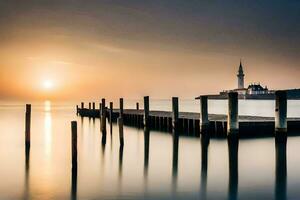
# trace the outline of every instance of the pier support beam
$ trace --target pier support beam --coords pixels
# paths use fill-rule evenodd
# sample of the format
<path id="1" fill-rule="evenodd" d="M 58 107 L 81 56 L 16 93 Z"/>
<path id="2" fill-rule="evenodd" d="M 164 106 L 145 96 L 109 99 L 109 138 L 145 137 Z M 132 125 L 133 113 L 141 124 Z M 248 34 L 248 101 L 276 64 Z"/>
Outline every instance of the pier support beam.
<path id="1" fill-rule="evenodd" d="M 113 102 L 110 102 L 110 109 L 109 116 L 110 128 L 110 132 L 112 135 L 112 128 L 113 114 Z"/>
<path id="2" fill-rule="evenodd" d="M 109 122 L 112 123 L 113 117 L 113 102 L 110 102 L 109 106 L 110 104 L 109 113 Z"/>
<path id="3" fill-rule="evenodd" d="M 102 104 L 101 120 L 101 124 L 102 140 L 102 144 L 106 144 L 106 107 L 105 100 L 103 97 L 102 102 L 101 106 Z"/>
<path id="4" fill-rule="evenodd" d="M 100 103 L 99 105 L 99 109 L 100 119 L 102 116 L 102 103 Z"/>
<path id="5" fill-rule="evenodd" d="M 200 96 L 200 132 L 204 132 L 208 130 L 209 126 L 208 111 L 208 97 L 206 96 Z"/>
<path id="6" fill-rule="evenodd" d="M 173 133 L 176 129 L 177 132 L 178 126 L 179 110 L 178 98 L 179 97 L 172 97 L 172 123 Z"/>
<path id="7" fill-rule="evenodd" d="M 72 140 L 72 165 L 73 169 L 75 166 L 77 169 L 77 123 L 76 121 L 72 121 L 71 124 L 72 138 L 71 142 Z"/>
<path id="8" fill-rule="evenodd" d="M 25 145 L 26 149 L 29 149 L 30 147 L 30 142 L 31 144 L 30 140 L 31 124 L 31 104 L 26 104 L 25 122 Z"/>
<path id="9" fill-rule="evenodd" d="M 124 141 L 123 126 L 123 98 L 120 98 L 120 105 L 118 122 L 119 128 L 119 134 L 120 146 L 123 146 L 124 145 Z"/>
<path id="10" fill-rule="evenodd" d="M 81 109 L 84 109 L 84 102 L 81 102 Z"/>
<path id="11" fill-rule="evenodd" d="M 92 109 L 95 110 L 95 102 L 93 102 L 92 105 Z"/>
<path id="12" fill-rule="evenodd" d="M 150 122 L 149 119 L 149 96 L 145 96 L 144 99 L 144 124 L 143 122 L 144 126 L 145 127 L 149 127 L 150 124 L 148 123 Z"/>
<path id="13" fill-rule="evenodd" d="M 275 134 L 276 138 L 281 139 L 279 138 L 285 139 L 287 136 L 287 92 L 285 91 L 276 91 L 275 94 Z"/>
<path id="14" fill-rule="evenodd" d="M 236 92 L 229 92 L 228 95 L 228 110 L 227 127 L 227 135 L 236 134 L 238 134 L 239 129 L 238 114 L 238 93 Z"/>

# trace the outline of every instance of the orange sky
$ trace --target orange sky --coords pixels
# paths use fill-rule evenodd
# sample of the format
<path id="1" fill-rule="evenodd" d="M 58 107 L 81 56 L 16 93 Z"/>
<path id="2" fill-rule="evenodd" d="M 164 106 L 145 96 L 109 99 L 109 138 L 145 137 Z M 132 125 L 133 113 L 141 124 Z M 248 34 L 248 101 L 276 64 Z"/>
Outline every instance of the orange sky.
<path id="1" fill-rule="evenodd" d="M 0 99 L 26 100 L 30 99 L 39 100 L 47 99 L 60 100 L 66 100 L 97 99 L 102 97 L 113 98 L 123 97 L 128 98 L 139 98 L 145 95 L 149 95 L 154 98 L 168 98 L 172 96 L 178 96 L 184 98 L 193 98 L 199 94 L 216 93 L 222 90 L 235 88 L 237 84 L 236 75 L 241 57 L 243 62 L 246 84 L 253 82 L 259 82 L 263 85 L 268 85 L 270 89 L 299 88 L 300 84 L 299 74 L 299 47 L 295 47 L 289 38 L 289 32 L 283 33 L 282 37 L 274 36 L 271 40 L 266 34 L 255 31 L 242 26 L 236 31 L 230 20 L 224 24 L 218 24 L 211 13 L 206 16 L 185 15 L 183 11 L 187 8 L 179 4 L 182 12 L 175 11 L 183 18 L 171 18 L 172 10 L 167 13 L 163 12 L 166 7 L 133 7 L 137 4 L 123 5 L 116 5 L 103 0 L 104 4 L 90 5 L 82 8 L 81 4 L 71 6 L 54 1 L 47 4 L 40 4 L 36 1 L 14 8 L 15 1 L 7 1 L 1 8 L 5 16 L 0 22 Z M 44 81 L 51 81 L 54 86 L 48 90 L 44 87 Z M 253 27 L 253 22 L 246 18 L 244 23 L 249 23 L 249 27 Z M 231 12 L 230 8 L 224 15 Z M 158 12 L 156 17 L 153 10 Z M 241 13 L 232 13 L 238 16 Z M 107 10 L 106 14 L 100 13 Z"/>

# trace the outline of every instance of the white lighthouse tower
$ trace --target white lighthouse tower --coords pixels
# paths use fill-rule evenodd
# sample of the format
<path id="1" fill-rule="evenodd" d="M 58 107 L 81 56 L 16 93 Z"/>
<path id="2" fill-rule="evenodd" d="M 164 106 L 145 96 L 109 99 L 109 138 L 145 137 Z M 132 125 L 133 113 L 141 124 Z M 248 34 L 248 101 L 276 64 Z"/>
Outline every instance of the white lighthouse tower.
<path id="1" fill-rule="evenodd" d="M 245 77 L 243 70 L 242 64 L 240 60 L 240 63 L 238 73 L 237 75 L 238 79 L 238 89 L 243 89 L 244 87 L 244 75 Z"/>

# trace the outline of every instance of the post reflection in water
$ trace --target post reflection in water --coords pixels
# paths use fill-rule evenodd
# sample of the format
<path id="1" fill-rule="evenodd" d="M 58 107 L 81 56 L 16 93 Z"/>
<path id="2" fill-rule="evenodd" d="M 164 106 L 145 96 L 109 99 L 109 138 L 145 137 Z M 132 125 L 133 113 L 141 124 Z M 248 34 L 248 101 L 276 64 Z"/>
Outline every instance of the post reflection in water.
<path id="1" fill-rule="evenodd" d="M 110 133 L 112 136 L 113 128 L 113 123 L 111 117 L 109 122 L 110 124 Z"/>
<path id="2" fill-rule="evenodd" d="M 30 175 L 29 177 L 30 161 L 30 147 L 25 147 L 25 179 L 24 194 L 24 198 L 25 200 L 30 199 L 30 192 L 29 183 L 30 185 L 29 179 Z"/>
<path id="3" fill-rule="evenodd" d="M 239 199 L 237 198 L 238 196 L 238 150 L 239 140 L 237 136 L 233 135 L 229 135 L 227 140 L 228 142 L 229 163 L 229 176 L 228 195 L 228 199 L 232 200 Z"/>
<path id="4" fill-rule="evenodd" d="M 93 117 L 92 120 L 93 128 L 95 128 L 95 117 Z"/>
<path id="5" fill-rule="evenodd" d="M 123 162 L 123 151 L 124 145 L 120 145 L 119 150 L 119 166 L 118 173 L 118 177 L 119 191 L 121 191 L 122 187 L 122 178 Z"/>
<path id="6" fill-rule="evenodd" d="M 206 199 L 207 197 L 206 193 L 207 189 L 207 175 L 208 157 L 208 149 L 210 138 L 209 139 L 209 134 L 202 133 L 201 136 L 201 186 L 200 184 L 201 189 L 200 190 L 201 194 L 201 199 Z"/>
<path id="7" fill-rule="evenodd" d="M 105 147 L 106 141 L 106 137 L 107 133 L 106 135 L 106 129 L 105 129 L 101 131 L 102 135 L 102 145 L 104 145 Z M 104 122 L 100 120 L 100 123 L 107 123 L 105 122 Z M 102 126 L 101 124 L 100 127 Z"/>
<path id="8" fill-rule="evenodd" d="M 287 199 L 287 166 L 286 149 L 286 145 L 287 141 L 286 139 L 282 141 L 275 141 L 276 162 L 275 187 L 275 199 L 282 200 Z"/>
<path id="9" fill-rule="evenodd" d="M 175 131 L 173 131 L 173 150 L 172 167 L 172 188 L 173 192 L 176 192 L 177 188 L 178 174 L 178 150 L 179 138 L 179 134 Z"/>
<path id="10" fill-rule="evenodd" d="M 148 172 L 149 156 L 149 152 L 150 136 L 150 132 L 148 128 L 146 126 L 144 129 L 144 180 L 146 181 L 148 176 Z"/>

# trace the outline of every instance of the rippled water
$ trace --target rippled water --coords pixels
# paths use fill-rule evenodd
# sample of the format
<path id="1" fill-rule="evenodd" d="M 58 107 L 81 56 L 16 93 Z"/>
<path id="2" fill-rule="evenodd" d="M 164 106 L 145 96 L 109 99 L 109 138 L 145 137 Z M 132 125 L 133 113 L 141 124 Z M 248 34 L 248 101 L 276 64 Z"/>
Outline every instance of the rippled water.
<path id="1" fill-rule="evenodd" d="M 180 136 L 175 138 L 172 134 L 155 131 L 146 132 L 142 129 L 124 127 L 125 146 L 121 150 L 119 146 L 118 127 L 114 123 L 112 135 L 108 132 L 106 146 L 101 146 L 100 120 L 76 117 L 73 105 L 57 105 L 48 103 L 33 105 L 32 118 L 31 149 L 29 154 L 25 155 L 24 140 L 24 106 L 4 103 L 0 106 L 0 178 L 0 199 L 129 199 L 197 199 L 201 198 L 214 199 L 276 199 L 300 199 L 300 182 L 300 159 L 299 155 L 300 137 L 289 137 L 286 144 L 276 144 L 274 138 L 265 138 L 246 140 L 240 140 L 238 144 L 228 145 L 227 139 L 213 139 L 186 137 Z M 78 167 L 77 174 L 71 171 L 71 120 L 78 120 Z M 289 116 L 299 116 L 299 102 L 289 103 Z M 210 102 L 213 108 L 221 113 L 227 110 L 222 101 Z M 180 107 L 184 110 L 199 107 L 186 102 Z M 265 102 L 254 107 L 265 105 L 265 110 L 272 110 L 272 102 Z M 169 108 L 158 103 L 153 103 L 152 110 L 156 107 Z M 270 111 L 262 114 L 273 115 Z"/>

